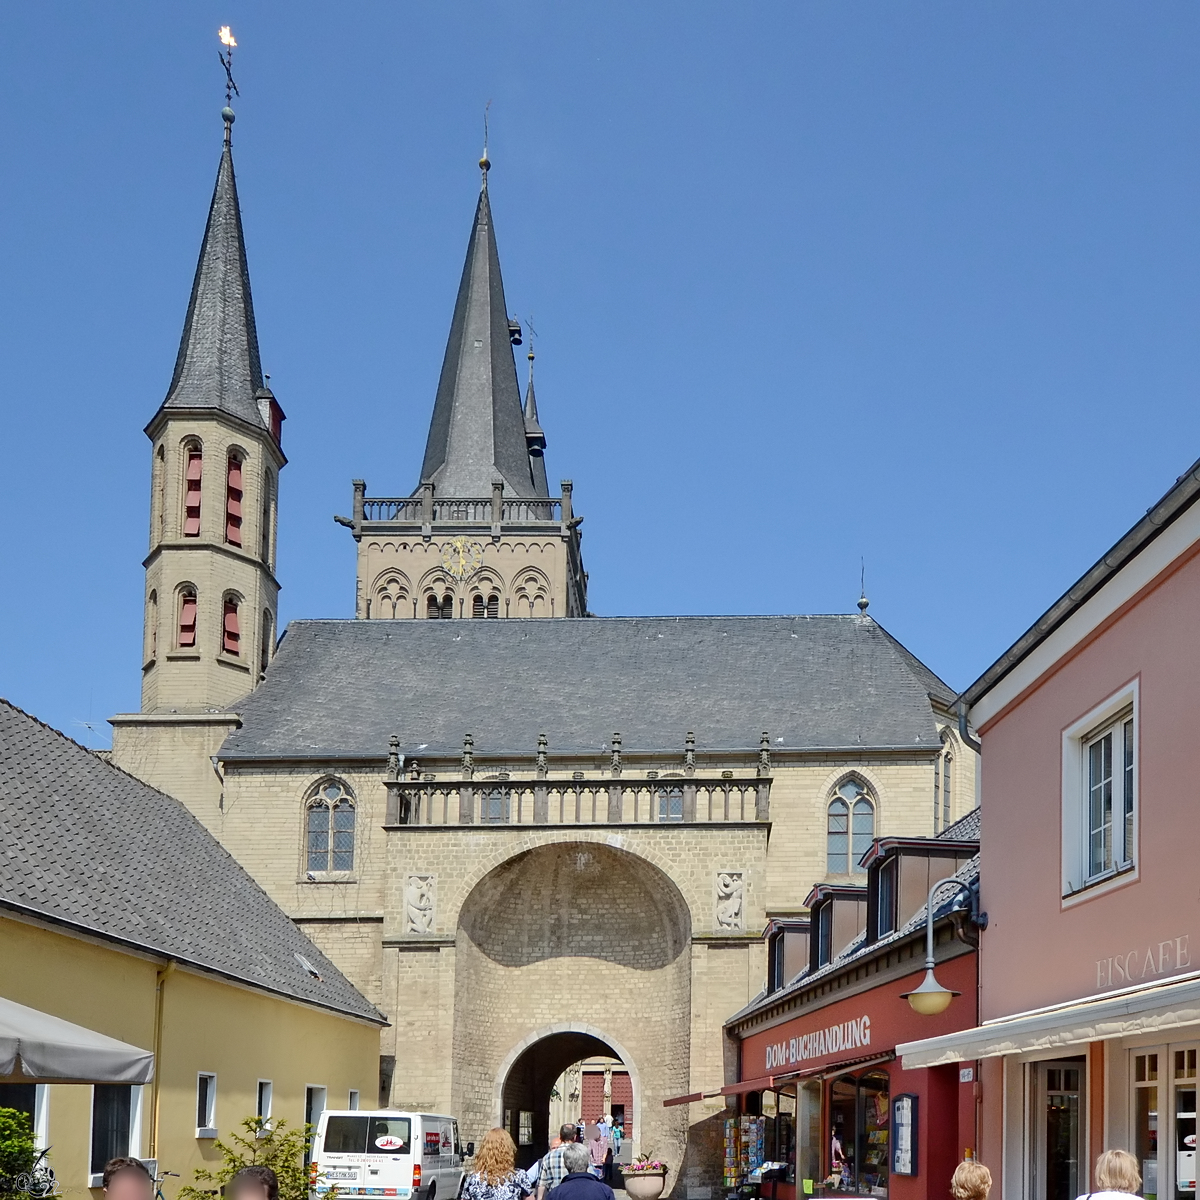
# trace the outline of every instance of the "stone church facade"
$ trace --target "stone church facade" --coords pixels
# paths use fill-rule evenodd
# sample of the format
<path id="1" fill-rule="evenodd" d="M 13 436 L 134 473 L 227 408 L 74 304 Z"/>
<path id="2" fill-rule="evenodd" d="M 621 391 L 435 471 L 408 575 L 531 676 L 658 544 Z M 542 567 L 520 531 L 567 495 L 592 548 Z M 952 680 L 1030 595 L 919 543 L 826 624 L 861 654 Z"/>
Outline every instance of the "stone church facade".
<path id="1" fill-rule="evenodd" d="M 528 1161 L 546 1141 L 551 1087 L 570 1064 L 599 1056 L 619 1059 L 632 1079 L 634 1148 L 667 1159 L 678 1195 L 720 1183 L 721 1085 L 733 1076 L 722 1023 L 763 990 L 771 931 L 806 938 L 804 898 L 815 881 L 856 879 L 857 858 L 875 835 L 930 835 L 975 806 L 975 755 L 959 735 L 952 691 L 863 611 L 845 616 L 622 618 L 589 615 L 578 518 L 567 481 L 551 496 L 532 375 L 522 404 L 513 353 L 522 331 L 507 315 L 485 170 L 419 480 L 411 496 L 374 500 L 357 481 L 348 526 L 359 547 L 355 619 L 297 621 L 276 641 L 275 529 L 283 413 L 261 374 L 229 134 L 231 115 L 173 382 L 151 425 L 151 542 L 147 570 L 142 712 L 114 717 L 113 761 L 184 803 L 390 1020 L 380 1045 L 380 1104 L 456 1113 L 471 1140 L 507 1117 Z M 703 1099 L 666 1108 L 662 1101 L 688 1094 Z"/>

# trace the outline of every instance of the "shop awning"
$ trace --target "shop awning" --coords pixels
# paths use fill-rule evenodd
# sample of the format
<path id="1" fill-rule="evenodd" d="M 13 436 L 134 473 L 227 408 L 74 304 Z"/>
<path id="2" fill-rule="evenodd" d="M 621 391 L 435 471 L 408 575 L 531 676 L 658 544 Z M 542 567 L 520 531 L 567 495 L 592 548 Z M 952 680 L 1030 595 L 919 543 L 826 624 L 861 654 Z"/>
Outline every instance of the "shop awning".
<path id="1" fill-rule="evenodd" d="M 152 1080 L 154 1067 L 153 1053 L 43 1012 L 0 997 L 0 1080 L 30 1083 L 116 1083 L 143 1084 Z"/>
<path id="2" fill-rule="evenodd" d="M 896 1048 L 905 1069 L 921 1068 L 996 1056 L 1034 1052 L 1129 1036 L 1160 1032 L 1200 1023 L 1200 978 L 1191 977 L 1186 980 L 1166 983 L 1099 998 L 1067 1004 L 988 1022 L 981 1026 L 933 1038 L 902 1044 Z"/>
<path id="3" fill-rule="evenodd" d="M 769 1089 L 773 1086 L 775 1077 L 768 1075 L 723 1086 L 718 1094 L 726 1096 L 745 1094 L 749 1092 Z"/>

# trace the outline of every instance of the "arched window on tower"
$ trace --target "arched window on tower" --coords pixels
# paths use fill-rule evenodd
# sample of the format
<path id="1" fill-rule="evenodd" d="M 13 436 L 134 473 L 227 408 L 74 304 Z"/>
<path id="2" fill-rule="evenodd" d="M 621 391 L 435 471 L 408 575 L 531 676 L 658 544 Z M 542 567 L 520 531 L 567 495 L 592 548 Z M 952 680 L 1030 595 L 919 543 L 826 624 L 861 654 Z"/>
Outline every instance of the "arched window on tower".
<path id="1" fill-rule="evenodd" d="M 166 474 L 165 463 L 165 446 L 160 443 L 156 450 L 153 465 L 153 510 L 151 535 L 153 541 L 160 541 L 164 538 L 166 529 L 165 478 Z"/>
<path id="2" fill-rule="evenodd" d="M 875 819 L 874 806 L 863 785 L 852 778 L 840 785 L 828 806 L 827 819 L 827 870 L 829 874 L 862 873 L 859 861 L 873 840 Z"/>
<path id="3" fill-rule="evenodd" d="M 308 872 L 351 871 L 354 866 L 355 810 L 353 797 L 341 782 L 327 781 L 321 785 L 308 802 L 306 809 L 306 868 Z"/>
<path id="4" fill-rule="evenodd" d="M 270 566 L 271 562 L 271 553 L 272 535 L 274 520 L 274 499 L 275 479 L 272 472 L 268 471 L 264 474 L 263 487 L 263 497 L 260 539 L 260 556 L 263 562 Z"/>
<path id="5" fill-rule="evenodd" d="M 177 643 L 180 648 L 193 648 L 196 644 L 197 614 L 197 594 L 194 587 L 186 586 L 179 590 L 178 628 Z"/>
<path id="6" fill-rule="evenodd" d="M 494 592 L 489 595 L 486 605 L 486 616 L 490 619 L 499 619 L 500 595 Z"/>
<path id="7" fill-rule="evenodd" d="M 429 595 L 427 599 L 427 617 L 431 619 L 451 619 L 453 615 L 453 597 L 448 592 L 439 600 L 436 595 Z"/>
<path id="8" fill-rule="evenodd" d="M 270 610 L 264 610 L 262 618 L 262 637 L 260 655 L 260 674 L 265 675 L 273 650 L 273 619 Z"/>
<path id="9" fill-rule="evenodd" d="M 185 483 L 183 537 L 199 537 L 201 526 L 201 494 L 203 463 L 202 449 L 198 443 L 189 443 L 185 449 Z"/>
<path id="10" fill-rule="evenodd" d="M 146 662 L 153 662 L 157 657 L 158 601 L 157 592 L 153 589 L 148 596 L 146 619 Z"/>
<path id="11" fill-rule="evenodd" d="M 226 513 L 226 526 L 225 539 L 228 544 L 242 547 L 243 458 L 236 452 L 230 452 L 227 464 Z"/>
<path id="12" fill-rule="evenodd" d="M 239 601 L 233 596 L 226 596 L 223 605 L 222 638 L 222 651 L 226 654 L 237 656 L 240 652 Z"/>
<path id="13" fill-rule="evenodd" d="M 485 598 L 480 594 L 475 594 L 472 603 L 472 618 L 477 619 L 481 619 L 485 617 Z"/>

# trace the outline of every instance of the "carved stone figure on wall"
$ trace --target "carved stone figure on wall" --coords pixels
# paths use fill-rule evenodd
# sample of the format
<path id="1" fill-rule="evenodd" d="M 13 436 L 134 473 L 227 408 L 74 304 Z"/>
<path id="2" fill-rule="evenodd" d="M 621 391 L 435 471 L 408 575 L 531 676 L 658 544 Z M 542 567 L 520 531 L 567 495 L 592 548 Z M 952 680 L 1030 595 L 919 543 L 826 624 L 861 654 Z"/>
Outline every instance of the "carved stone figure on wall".
<path id="1" fill-rule="evenodd" d="M 405 897 L 406 932 L 412 934 L 426 934 L 432 931 L 435 913 L 435 899 L 436 877 L 431 875 L 409 875 L 406 882 Z"/>
<path id="2" fill-rule="evenodd" d="M 744 929 L 743 898 L 743 876 L 741 872 L 718 872 L 716 876 L 716 905 L 715 914 L 718 927 L 725 929 Z"/>

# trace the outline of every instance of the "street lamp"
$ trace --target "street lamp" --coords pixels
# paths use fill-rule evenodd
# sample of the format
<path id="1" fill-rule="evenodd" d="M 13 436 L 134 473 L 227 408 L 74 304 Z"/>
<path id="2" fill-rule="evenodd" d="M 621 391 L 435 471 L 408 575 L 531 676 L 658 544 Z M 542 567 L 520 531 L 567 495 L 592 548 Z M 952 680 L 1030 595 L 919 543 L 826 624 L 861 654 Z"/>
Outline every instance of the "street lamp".
<path id="1" fill-rule="evenodd" d="M 956 883 L 960 892 L 968 886 L 956 877 L 947 877 L 936 882 L 929 891 L 926 915 L 926 975 L 918 988 L 911 992 L 903 994 L 901 998 L 907 999 L 912 1009 L 922 1015 L 936 1015 L 945 1011 L 951 1001 L 962 993 L 941 987 L 934 973 L 933 931 L 934 913 L 933 899 L 935 892 L 946 883 Z"/>

